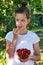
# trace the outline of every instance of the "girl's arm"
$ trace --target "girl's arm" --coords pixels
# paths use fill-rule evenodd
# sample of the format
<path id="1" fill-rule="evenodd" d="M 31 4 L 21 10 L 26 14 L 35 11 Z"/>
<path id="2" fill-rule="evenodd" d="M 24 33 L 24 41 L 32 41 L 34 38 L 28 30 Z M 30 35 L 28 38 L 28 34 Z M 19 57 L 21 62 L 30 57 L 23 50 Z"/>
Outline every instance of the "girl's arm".
<path id="1" fill-rule="evenodd" d="M 36 43 L 32 46 L 34 47 L 34 51 L 35 55 L 34 56 L 30 56 L 29 58 L 24 60 L 19 58 L 19 59 L 21 62 L 25 62 L 30 60 L 35 61 L 39 61 L 40 59 L 40 52 L 39 43 Z"/>
<path id="2" fill-rule="evenodd" d="M 40 60 L 40 52 L 39 43 L 35 43 L 34 45 L 33 43 L 34 51 L 35 55 L 29 58 L 31 59 L 29 60 L 38 61 Z"/>
<path id="3" fill-rule="evenodd" d="M 12 58 L 14 55 L 15 48 L 17 40 L 15 39 L 13 39 L 12 44 L 10 41 L 6 40 L 6 53 L 8 54 L 8 58 Z"/>
<path id="4" fill-rule="evenodd" d="M 18 29 L 15 29 L 14 27 L 13 32 L 13 39 L 11 43 L 8 39 L 6 42 L 6 53 L 7 53 L 9 58 L 12 58 L 14 55 L 15 48 L 18 37 Z"/>

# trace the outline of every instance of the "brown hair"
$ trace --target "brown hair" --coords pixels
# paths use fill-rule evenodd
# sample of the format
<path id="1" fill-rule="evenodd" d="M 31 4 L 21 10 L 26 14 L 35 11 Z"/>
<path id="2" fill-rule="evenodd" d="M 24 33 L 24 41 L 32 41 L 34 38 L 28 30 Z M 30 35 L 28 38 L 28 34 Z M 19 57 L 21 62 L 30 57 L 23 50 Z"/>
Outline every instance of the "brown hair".
<path id="1" fill-rule="evenodd" d="M 28 20 L 30 17 L 30 10 L 26 7 L 27 3 L 26 2 L 22 2 L 21 5 L 21 7 L 19 7 L 15 10 L 15 14 L 18 13 L 25 13 Z"/>

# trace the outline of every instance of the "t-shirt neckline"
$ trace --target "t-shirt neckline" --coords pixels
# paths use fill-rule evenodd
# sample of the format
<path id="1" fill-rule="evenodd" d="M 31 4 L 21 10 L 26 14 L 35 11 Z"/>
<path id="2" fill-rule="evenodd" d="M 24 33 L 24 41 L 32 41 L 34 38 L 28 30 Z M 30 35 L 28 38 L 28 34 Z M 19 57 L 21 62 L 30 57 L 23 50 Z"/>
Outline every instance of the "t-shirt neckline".
<path id="1" fill-rule="evenodd" d="M 26 36 L 28 33 L 28 29 L 26 34 L 19 34 L 19 36 Z"/>

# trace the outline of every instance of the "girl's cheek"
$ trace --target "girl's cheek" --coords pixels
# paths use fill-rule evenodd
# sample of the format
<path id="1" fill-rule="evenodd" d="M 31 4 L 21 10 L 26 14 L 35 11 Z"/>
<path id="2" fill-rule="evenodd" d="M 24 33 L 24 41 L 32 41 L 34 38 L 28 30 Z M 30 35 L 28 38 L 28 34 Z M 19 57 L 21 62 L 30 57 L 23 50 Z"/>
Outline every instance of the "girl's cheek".
<path id="1" fill-rule="evenodd" d="M 18 24 L 20 23 L 16 22 L 16 26 L 20 25 Z"/>

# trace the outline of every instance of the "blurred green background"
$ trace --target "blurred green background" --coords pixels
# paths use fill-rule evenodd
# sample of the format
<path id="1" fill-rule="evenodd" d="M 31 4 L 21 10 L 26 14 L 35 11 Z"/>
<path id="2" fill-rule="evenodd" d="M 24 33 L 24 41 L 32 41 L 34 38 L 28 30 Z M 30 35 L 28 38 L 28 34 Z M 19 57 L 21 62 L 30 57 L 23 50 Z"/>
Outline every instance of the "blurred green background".
<path id="1" fill-rule="evenodd" d="M 39 34 L 39 33 L 42 34 L 42 35 L 39 35 L 40 39 L 40 43 L 38 44 L 40 44 L 40 48 L 41 60 L 39 62 L 35 62 L 38 64 L 36 65 L 43 65 L 43 4 L 43 0 L 0 0 L 0 65 L 6 65 L 7 61 L 6 60 L 5 53 L 6 55 L 5 51 L 6 45 L 5 36 L 7 33 L 8 32 L 14 29 L 12 28 L 15 27 L 15 13 L 14 15 L 16 7 L 20 6 L 18 7 L 22 6 L 19 4 L 24 1 L 28 3 L 27 7 L 30 9 L 31 13 L 31 21 L 29 26 L 27 26 L 27 30 L 28 29 Z"/>

